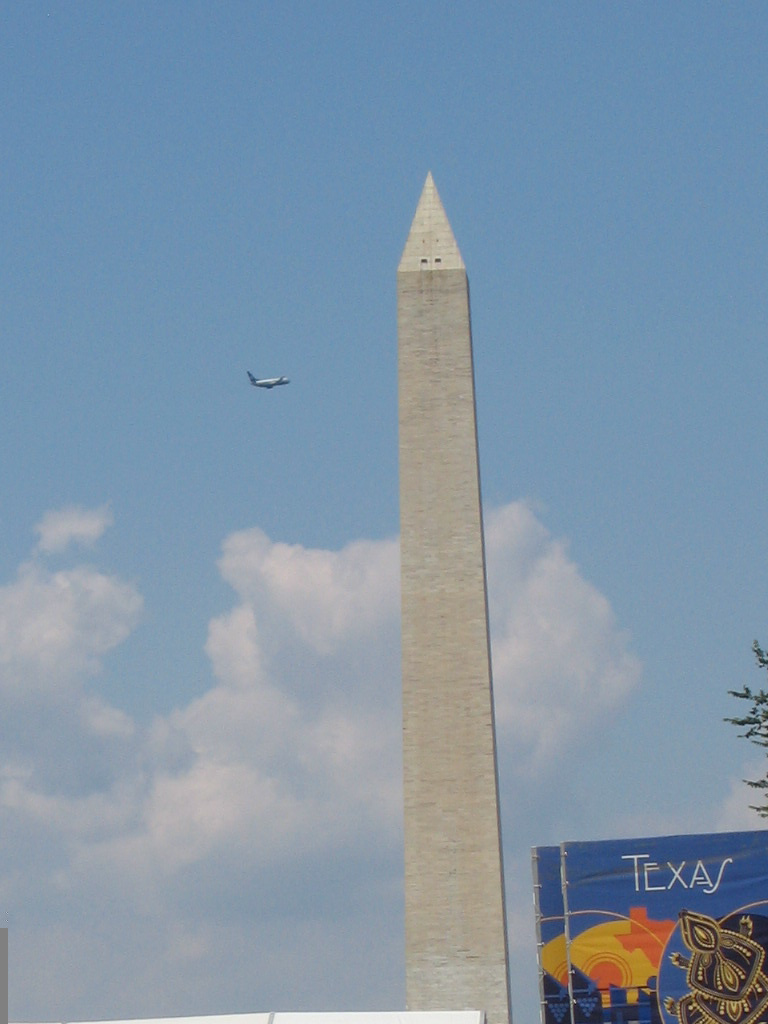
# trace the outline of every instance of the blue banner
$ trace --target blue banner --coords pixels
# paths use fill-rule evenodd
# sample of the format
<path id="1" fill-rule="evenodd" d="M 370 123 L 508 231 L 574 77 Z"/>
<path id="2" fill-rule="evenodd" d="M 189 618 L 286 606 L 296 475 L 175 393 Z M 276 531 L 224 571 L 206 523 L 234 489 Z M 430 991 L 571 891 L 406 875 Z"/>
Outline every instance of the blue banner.
<path id="1" fill-rule="evenodd" d="M 568 984 L 569 968 L 566 949 L 563 894 L 561 879 L 561 855 L 559 846 L 535 847 L 532 857 L 532 864 L 534 883 L 534 906 L 536 925 L 540 1004 L 542 1024 L 567 1024 L 571 1017 Z"/>
<path id="2" fill-rule="evenodd" d="M 543 977 L 549 974 L 562 986 L 562 946 L 566 954 L 571 1023 L 581 1024 L 767 1024 L 768 1015 L 768 832 L 757 831 L 564 844 L 559 848 L 563 924 L 559 935 L 546 933 L 542 912 L 540 962 Z M 553 870 L 542 871 L 540 860 L 538 907 L 555 907 Z M 550 1005 L 545 997 L 545 1019 Z M 546 1024 L 563 1024 L 553 1019 Z"/>

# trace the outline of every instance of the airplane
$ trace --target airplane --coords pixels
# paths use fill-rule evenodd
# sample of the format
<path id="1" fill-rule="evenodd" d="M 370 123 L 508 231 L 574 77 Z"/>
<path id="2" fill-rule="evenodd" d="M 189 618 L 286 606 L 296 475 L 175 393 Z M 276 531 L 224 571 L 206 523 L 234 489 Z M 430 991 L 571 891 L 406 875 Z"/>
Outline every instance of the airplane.
<path id="1" fill-rule="evenodd" d="M 249 371 L 247 371 L 248 377 L 251 385 L 268 389 L 281 385 L 285 385 L 289 383 L 289 379 L 287 377 L 283 376 L 272 378 L 266 378 L 258 379 Z"/>

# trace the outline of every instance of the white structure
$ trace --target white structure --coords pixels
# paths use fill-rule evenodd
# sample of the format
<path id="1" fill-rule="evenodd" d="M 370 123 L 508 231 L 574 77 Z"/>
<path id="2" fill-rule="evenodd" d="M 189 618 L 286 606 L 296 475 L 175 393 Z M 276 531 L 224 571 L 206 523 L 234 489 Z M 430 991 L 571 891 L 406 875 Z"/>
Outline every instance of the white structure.
<path id="1" fill-rule="evenodd" d="M 49 1022 L 49 1024 L 485 1024 L 484 1013 L 476 1011 L 464 1012 L 443 1011 L 427 1013 L 392 1012 L 271 1012 L 240 1014 L 102 1021 L 98 1022 Z"/>
<path id="2" fill-rule="evenodd" d="M 482 517 L 479 481 L 468 283 L 465 266 L 430 174 L 425 183 L 398 270 L 399 417 L 404 795 L 405 817 L 406 1001 L 409 1010 L 483 1007 L 490 1024 L 508 1024 L 510 1013 L 507 948 Z"/>

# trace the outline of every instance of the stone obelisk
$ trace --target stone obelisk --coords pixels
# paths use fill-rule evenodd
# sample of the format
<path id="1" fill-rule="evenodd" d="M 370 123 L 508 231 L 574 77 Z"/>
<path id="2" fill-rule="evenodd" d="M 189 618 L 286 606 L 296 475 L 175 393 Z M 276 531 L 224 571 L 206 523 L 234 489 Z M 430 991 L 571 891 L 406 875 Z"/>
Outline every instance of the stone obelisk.
<path id="1" fill-rule="evenodd" d="M 508 1024 L 510 1012 L 497 772 L 468 286 L 465 267 L 430 173 L 427 177 L 398 269 L 399 413 L 405 853 L 406 1002 L 409 1010 L 485 1009 L 489 1024 Z"/>

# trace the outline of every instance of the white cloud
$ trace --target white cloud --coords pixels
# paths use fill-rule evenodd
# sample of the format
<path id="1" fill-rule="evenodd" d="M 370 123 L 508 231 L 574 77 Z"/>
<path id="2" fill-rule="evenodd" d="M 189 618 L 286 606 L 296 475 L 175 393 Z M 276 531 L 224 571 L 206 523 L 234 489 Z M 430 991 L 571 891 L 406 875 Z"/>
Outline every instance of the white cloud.
<path id="1" fill-rule="evenodd" d="M 370 962 L 387 977 L 400 976 L 402 880 L 398 543 L 358 541 L 335 553 L 272 542 L 260 529 L 236 532 L 225 540 L 219 569 L 237 594 L 233 607 L 210 622 L 206 648 L 213 672 L 209 690 L 144 729 L 94 692 L 102 659 L 128 636 L 141 611 L 141 598 L 130 584 L 87 567 L 51 574 L 34 562 L 21 567 L 17 580 L 0 589 L 0 697 L 35 689 L 44 710 L 26 712 L 27 741 L 0 765 L 0 879 L 13 920 L 26 924 L 30 897 L 40 920 L 41 949 L 60 912 L 80 919 L 72 948 L 91 948 L 81 916 L 108 905 L 111 934 L 134 937 L 119 959 L 130 964 L 131 976 L 152 979 L 154 1003 L 140 985 L 129 994 L 106 976 L 121 969 L 109 956 L 88 990 L 108 993 L 107 1016 L 159 1012 L 180 1004 L 181 993 L 223 990 L 222 971 L 232 993 L 244 971 L 262 994 L 275 984 L 274 949 L 281 950 L 280 963 Z M 605 598 L 583 580 L 561 543 L 553 541 L 526 505 L 513 504 L 489 516 L 487 536 L 499 740 L 514 752 L 504 762 L 513 774 L 549 758 L 556 769 L 560 749 L 577 730 L 597 729 L 620 706 L 640 672 Z M 71 984 L 67 1001 L 52 989 L 48 1015 L 82 1017 L 93 1004 Z M 65 786 L 61 778 L 62 749 L 78 763 Z M 141 922 L 165 941 L 141 944 Z M 53 532 L 42 531 L 48 550 L 57 550 Z M 286 973 L 280 983 L 289 994 L 296 984 Z M 263 950 L 261 964 L 255 967 L 251 947 Z M 396 961 L 381 965 L 381 947 Z M 365 952 L 371 927 L 378 940 Z M 228 950 L 222 963 L 211 951 Z M 321 935 L 324 953 L 312 947 Z"/>
<path id="2" fill-rule="evenodd" d="M 764 777 L 766 769 L 765 759 L 756 758 L 744 765 L 742 777 L 732 779 L 726 796 L 716 813 L 714 828 L 723 831 L 751 830 L 765 826 L 765 819 L 759 816 L 751 805 L 760 805 L 764 803 L 764 797 L 762 792 L 747 785 L 742 779 L 759 779 Z"/>
<path id="3" fill-rule="evenodd" d="M 321 654 L 329 654 L 350 635 L 369 636 L 381 626 L 382 621 L 396 613 L 398 600 L 399 548 L 397 541 L 357 541 L 336 552 L 271 542 L 259 528 L 234 533 L 226 540 L 219 565 L 222 575 L 244 601 L 256 609 L 270 608 L 270 618 L 276 614 L 290 622 L 299 639 Z"/>
<path id="4" fill-rule="evenodd" d="M 89 842 L 113 833 L 131 813 L 125 790 L 134 784 L 135 726 L 129 715 L 111 706 L 97 693 L 87 691 L 86 684 L 101 672 L 104 658 L 130 635 L 142 611 L 142 598 L 130 584 L 84 565 L 53 574 L 34 560 L 21 565 L 14 580 L 0 588 L 0 720 L 3 724 L 3 742 L 0 757 L 0 860 L 14 880 L 6 907 L 27 899 L 28 891 L 44 893 L 51 879 L 66 877 L 72 841 Z M 52 872 L 41 877 L 40 870 Z"/>
<path id="5" fill-rule="evenodd" d="M 517 767 L 531 774 L 559 763 L 558 752 L 570 738 L 609 720 L 640 679 L 640 662 L 629 652 L 627 635 L 619 629 L 608 600 L 579 574 L 562 541 L 554 541 L 526 504 L 518 501 L 488 515 L 486 538 L 497 728 L 500 734 L 509 738 L 516 752 Z"/>
<path id="6" fill-rule="evenodd" d="M 124 865 L 162 865 L 163 874 L 204 862 L 232 844 L 253 864 L 272 865 L 339 853 L 350 845 L 370 850 L 371 844 L 391 848 L 401 828 L 398 613 L 398 548 L 395 541 L 353 543 L 337 553 L 273 543 L 256 528 L 232 535 L 224 544 L 221 571 L 240 597 L 234 608 L 211 622 L 206 646 L 217 684 L 154 728 L 150 745 L 155 766 L 145 788 L 133 787 L 142 804 L 130 818 L 133 826 L 90 854 Z M 525 505 L 511 505 L 490 517 L 488 537 L 494 631 L 495 679 L 501 740 L 515 738 L 513 767 L 520 771 L 545 753 L 550 757 L 573 733 L 611 714 L 637 679 L 638 666 L 626 651 L 606 600 L 582 580 L 560 544 L 553 542 Z M 102 710 L 95 717 L 103 733 L 129 734 L 130 726 L 114 713 Z M 557 713 L 538 699 L 541 689 L 557 695 Z M 520 744 L 521 722 L 538 737 L 537 743 Z"/>
<path id="7" fill-rule="evenodd" d="M 113 522 L 113 516 L 108 504 L 94 509 L 88 509 L 77 506 L 70 506 L 47 512 L 35 528 L 39 538 L 37 547 L 39 551 L 47 553 L 60 552 L 73 543 L 89 546 L 93 545 Z"/>
<path id="8" fill-rule="evenodd" d="M 23 700 L 44 695 L 54 701 L 66 696 L 71 688 L 81 689 L 84 676 L 97 674 L 104 655 L 125 640 L 137 623 L 142 609 L 142 599 L 133 586 L 115 578 L 86 567 L 51 573 L 34 562 L 21 566 L 15 581 L 0 588 L 0 693 Z"/>

